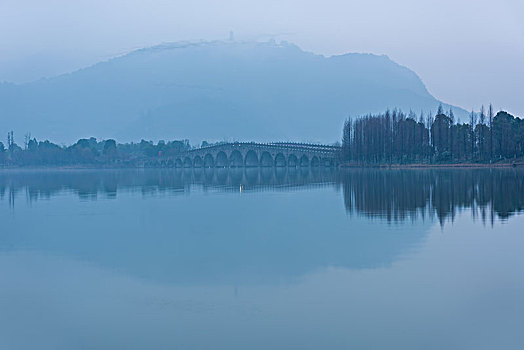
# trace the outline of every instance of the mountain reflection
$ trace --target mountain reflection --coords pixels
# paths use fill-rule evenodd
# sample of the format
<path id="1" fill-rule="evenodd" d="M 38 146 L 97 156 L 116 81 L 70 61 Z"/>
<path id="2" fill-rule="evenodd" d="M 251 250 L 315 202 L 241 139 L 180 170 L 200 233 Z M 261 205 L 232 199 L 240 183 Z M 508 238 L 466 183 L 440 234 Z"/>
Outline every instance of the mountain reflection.
<path id="1" fill-rule="evenodd" d="M 207 191 L 230 192 L 278 190 L 292 190 L 328 186 L 342 190 L 347 213 L 382 218 L 392 222 L 419 218 L 436 217 L 442 224 L 448 219 L 453 220 L 458 210 L 471 209 L 473 216 L 492 223 L 495 217 L 505 219 L 524 209 L 524 171 L 519 169 L 409 169 L 402 170 L 360 169 L 340 170 L 320 168 L 296 169 L 248 168 L 242 169 L 147 170 L 83 170 L 9 171 L 0 172 L 0 200 L 8 200 L 13 207 L 18 194 L 24 193 L 28 201 L 48 199 L 65 191 L 76 193 L 81 199 L 116 198 L 119 191 L 139 191 L 144 195 L 189 193 L 197 188 Z"/>
<path id="2" fill-rule="evenodd" d="M 289 281 L 317 270 L 332 266 L 353 269 L 374 268 L 388 266 L 401 258 L 409 255 L 423 245 L 435 218 L 443 222 L 454 217 L 460 210 L 467 209 L 487 221 L 499 217 L 504 219 L 522 210 L 524 205 L 524 179 L 522 172 L 514 169 L 494 170 L 399 170 L 355 169 L 340 171 L 333 169 L 220 169 L 212 171 L 120 170 L 0 171 L 0 203 L 13 208 L 0 210 L 0 253 L 15 251 L 31 251 L 88 262 L 130 275 L 175 284 L 225 283 L 244 284 Z"/>

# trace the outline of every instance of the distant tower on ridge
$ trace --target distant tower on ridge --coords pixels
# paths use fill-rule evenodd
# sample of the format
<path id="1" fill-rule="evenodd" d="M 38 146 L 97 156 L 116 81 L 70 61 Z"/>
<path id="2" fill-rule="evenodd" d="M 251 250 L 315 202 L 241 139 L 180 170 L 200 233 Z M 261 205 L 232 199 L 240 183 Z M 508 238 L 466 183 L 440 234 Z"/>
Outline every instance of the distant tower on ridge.
<path id="1" fill-rule="evenodd" d="M 230 31 L 229 34 L 229 41 L 234 41 L 234 35 L 233 31 Z"/>

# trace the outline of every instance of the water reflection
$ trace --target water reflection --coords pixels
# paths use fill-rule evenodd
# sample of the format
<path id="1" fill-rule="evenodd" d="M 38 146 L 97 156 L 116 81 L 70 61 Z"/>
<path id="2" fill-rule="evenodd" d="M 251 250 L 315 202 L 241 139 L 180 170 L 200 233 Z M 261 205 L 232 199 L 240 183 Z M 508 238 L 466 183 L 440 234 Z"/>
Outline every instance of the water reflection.
<path id="1" fill-rule="evenodd" d="M 248 169 L 229 171 L 88 170 L 68 171 L 0 171 L 0 349 L 141 349 L 145 348 L 220 349 L 346 349 L 350 348 L 439 349 L 520 348 L 523 341 L 520 328 L 524 313 L 522 214 L 523 193 L 522 172 L 514 170 L 391 170 L 358 169 L 345 171 Z M 472 215 L 498 217 L 511 221 L 491 226 L 471 221 Z M 433 218 L 452 223 L 440 228 Z"/>
<path id="2" fill-rule="evenodd" d="M 474 219 L 479 214 L 484 223 L 488 218 L 493 225 L 495 215 L 502 219 L 506 219 L 512 215 L 524 209 L 524 174 L 523 170 L 505 169 L 485 169 L 455 170 L 440 169 L 438 170 L 358 170 L 345 172 L 342 176 L 341 183 L 344 190 L 344 201 L 347 210 L 372 216 L 384 217 L 388 220 L 398 221 L 408 218 L 431 216 L 435 215 L 442 225 L 447 218 L 453 220 L 458 210 L 470 208 Z"/>
<path id="3" fill-rule="evenodd" d="M 495 217 L 505 219 L 524 209 L 524 171 L 515 169 L 485 169 L 453 170 L 449 169 L 403 170 L 356 169 L 341 171 L 323 168 L 311 169 L 248 168 L 242 169 L 147 170 L 103 170 L 17 171 L 0 172 L 0 200 L 8 200 L 11 206 L 15 206 L 15 200 L 23 191 L 28 201 L 47 199 L 64 191 L 72 191 L 82 199 L 116 198 L 118 191 L 139 191 L 145 194 L 167 193 L 174 194 L 188 193 L 196 188 L 208 191 L 231 192 L 277 190 L 289 190 L 328 186 L 342 189 L 345 207 L 348 213 L 382 218 L 395 222 L 411 219 L 423 219 L 436 217 L 442 225 L 448 219 L 453 220 L 459 210 L 470 209 L 474 218 L 480 217 L 483 222 L 493 223 Z"/>
<path id="4" fill-rule="evenodd" d="M 80 170 L 16 171 L 0 172 L 0 198 L 4 198 L 7 191 L 12 198 L 17 191 L 26 190 L 29 200 L 36 200 L 40 198 L 48 198 L 65 190 L 71 190 L 75 192 L 82 198 L 97 198 L 98 194 L 107 197 L 115 197 L 118 189 L 139 189 L 145 193 L 150 193 L 167 191 L 172 192 L 189 192 L 192 185 L 202 185 L 204 189 L 217 189 L 221 191 L 235 192 L 240 190 L 251 191 L 262 191 L 269 188 L 283 188 L 287 189 L 328 185 L 336 181 L 336 172 L 332 169 L 319 168 L 312 171 L 308 169 L 299 169 L 247 168 L 245 169 L 206 169 L 184 170 Z"/>
<path id="5" fill-rule="evenodd" d="M 26 172 L 4 175 L 1 179 L 2 186 L 17 201 L 11 215 L 5 212 L 0 216 L 7 228 L 0 237 L 0 250 L 38 250 L 54 256 L 69 256 L 130 275 L 168 283 L 274 283 L 281 280 L 290 281 L 316 270 L 330 266 L 359 269 L 386 266 L 422 243 L 429 223 L 420 223 L 402 228 L 402 235 L 394 235 L 386 223 L 374 223 L 364 218 L 348 218 L 341 202 L 336 171 L 263 171 L 249 169 L 233 171 L 196 172 L 156 171 L 100 171 Z"/>

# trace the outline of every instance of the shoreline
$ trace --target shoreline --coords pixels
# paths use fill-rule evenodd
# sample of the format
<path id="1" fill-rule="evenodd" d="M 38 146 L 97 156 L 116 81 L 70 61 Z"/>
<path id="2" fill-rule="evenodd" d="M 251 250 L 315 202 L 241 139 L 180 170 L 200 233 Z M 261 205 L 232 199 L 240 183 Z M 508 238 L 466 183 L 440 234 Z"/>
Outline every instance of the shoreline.
<path id="1" fill-rule="evenodd" d="M 466 168 L 470 169 L 481 168 L 485 169 L 488 168 L 519 168 L 524 167 L 524 163 L 496 163 L 492 164 L 476 163 L 457 163 L 435 164 L 426 164 L 412 163 L 410 164 L 382 164 L 372 165 L 350 164 L 343 164 L 338 168 L 366 168 L 389 169 L 396 169 L 411 168 L 413 169 L 438 168 L 455 169 Z"/>
<path id="2" fill-rule="evenodd" d="M 423 164 L 422 163 L 402 164 L 369 164 L 365 165 L 361 164 L 343 164 L 333 167 L 255 167 L 215 168 L 193 167 L 189 168 L 165 167 L 151 167 L 129 166 L 98 166 L 94 165 L 58 166 L 6 166 L 0 167 L 0 171 L 33 170 L 143 170 L 147 169 L 181 171 L 193 170 L 197 169 L 202 170 L 221 170 L 226 169 L 230 170 L 249 169 L 329 169 L 379 169 L 383 170 L 396 169 L 486 169 L 509 168 L 524 168 L 524 163 L 497 163 L 493 164 L 471 163 Z"/>

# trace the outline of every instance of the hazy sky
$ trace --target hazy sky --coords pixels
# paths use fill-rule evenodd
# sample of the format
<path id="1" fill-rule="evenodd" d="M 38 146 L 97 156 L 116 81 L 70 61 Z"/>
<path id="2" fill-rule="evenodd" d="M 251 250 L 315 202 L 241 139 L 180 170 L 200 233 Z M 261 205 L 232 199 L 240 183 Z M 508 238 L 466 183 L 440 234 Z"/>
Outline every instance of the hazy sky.
<path id="1" fill-rule="evenodd" d="M 350 52 L 368 52 L 387 55 L 397 62 L 410 68 L 419 74 L 431 93 L 441 100 L 469 109 L 493 102 L 494 106 L 524 116 L 524 0 L 381 0 L 351 1 L 266 0 L 260 1 L 223 0 L 217 1 L 203 0 L 170 1 L 162 0 L 0 0 L 0 80 L 20 82 L 69 71 L 142 47 L 170 41 L 226 39 L 232 29 L 237 40 L 261 40 L 272 38 L 294 42 L 306 50 L 328 55 Z"/>

